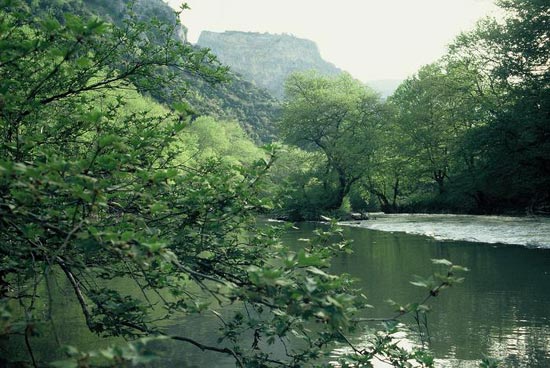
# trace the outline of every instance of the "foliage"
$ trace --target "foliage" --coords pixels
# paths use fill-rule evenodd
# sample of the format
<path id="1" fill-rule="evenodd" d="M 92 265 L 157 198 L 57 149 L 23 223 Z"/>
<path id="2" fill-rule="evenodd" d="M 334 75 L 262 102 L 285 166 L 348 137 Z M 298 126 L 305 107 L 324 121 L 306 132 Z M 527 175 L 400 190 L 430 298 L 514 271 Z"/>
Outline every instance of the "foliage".
<path id="1" fill-rule="evenodd" d="M 549 45 L 548 39 L 549 7 L 546 1 L 504 0 L 497 2 L 503 10 L 503 19 L 482 19 L 474 30 L 459 35 L 443 58 L 423 67 L 414 75 L 405 80 L 386 103 L 370 101 L 370 106 L 380 114 L 372 118 L 352 140 L 336 128 L 345 109 L 349 111 L 344 125 L 363 120 L 358 117 L 357 91 L 365 87 L 344 81 L 347 77 L 326 77 L 304 74 L 288 78 L 280 136 L 288 144 L 310 152 L 324 153 L 324 162 L 315 162 L 314 155 L 297 154 L 296 170 L 286 171 L 290 176 L 274 180 L 282 187 L 274 186 L 283 199 L 283 210 L 293 218 L 317 218 L 321 214 L 339 210 L 342 199 L 349 195 L 355 208 L 372 208 L 375 200 L 378 208 L 388 212 L 405 211 L 494 213 L 506 212 L 548 214 L 550 206 L 550 153 L 548 141 Z M 302 44 L 290 36 L 280 36 L 227 32 L 222 34 L 204 33 L 200 42 L 215 51 L 229 64 L 258 84 L 265 83 L 281 93 L 281 76 L 287 76 L 290 69 L 298 70 L 302 59 L 314 60 L 316 53 L 312 45 Z M 238 45 L 246 45 L 249 63 L 243 64 Z M 267 45 L 278 52 L 260 52 Z M 316 68 L 331 75 L 320 63 Z M 320 134 L 326 138 L 326 143 L 318 140 Z M 304 55 L 296 55 L 295 49 L 300 49 Z M 349 96 L 341 92 L 348 88 Z M 297 60 L 293 65 L 288 59 Z"/>
<path id="2" fill-rule="evenodd" d="M 409 151 L 404 154 L 414 157 L 414 166 L 417 171 L 417 175 L 426 179 L 431 178 L 436 184 L 440 194 L 445 191 L 445 183 L 448 178 L 452 163 L 454 144 L 458 136 L 462 135 L 462 127 L 461 120 L 466 118 L 458 109 L 465 110 L 458 104 L 465 99 L 460 99 L 459 93 L 461 86 L 456 85 L 454 76 L 447 74 L 440 65 L 434 64 L 422 67 L 418 74 L 408 79 L 400 85 L 389 101 L 394 105 L 397 112 L 396 125 L 401 143 Z M 474 123 L 467 120 L 467 124 Z"/>
<path id="3" fill-rule="evenodd" d="M 364 297 L 355 290 L 349 276 L 329 275 L 330 257 L 348 247 L 339 230 L 320 231 L 301 248 L 294 250 L 281 246 L 277 236 L 281 229 L 255 226 L 255 213 L 270 204 L 260 198 L 263 177 L 277 153 L 273 145 L 265 148 L 264 158 L 254 163 L 237 156 L 236 160 L 224 160 L 210 154 L 188 166 L 189 151 L 186 142 L 214 136 L 212 120 L 193 120 L 188 105 L 177 101 L 170 108 L 160 107 L 136 92 L 168 96 L 166 102 L 186 93 L 185 85 L 164 89 L 181 73 L 191 73 L 211 82 L 224 80 L 225 71 L 210 54 L 183 43 L 175 36 L 178 26 L 155 21 L 143 22 L 130 11 L 121 26 L 74 14 L 47 16 L 21 0 L 1 0 L 0 25 L 0 146 L 0 304 L 2 336 L 24 340 L 30 362 L 35 366 L 45 363 L 33 351 L 31 341 L 36 330 L 53 317 L 40 311 L 39 303 L 51 304 L 53 295 L 48 280 L 51 273 L 63 278 L 89 329 L 101 336 L 121 336 L 125 338 L 162 337 L 189 344 L 202 350 L 230 355 L 239 366 L 256 367 L 279 366 L 299 367 L 321 358 L 325 349 L 355 329 L 354 313 L 366 306 Z M 228 305 L 237 306 L 235 314 L 222 320 L 219 343 L 211 346 L 195 339 L 191 330 L 185 336 L 168 334 L 160 322 L 174 316 L 184 317 L 208 310 L 214 312 Z M 98 364 L 94 358 L 105 358 L 107 365 L 129 365 L 149 358 L 142 339 L 127 346 L 88 353 L 69 348 L 69 359 L 56 365 L 85 367 Z M 377 115 L 378 101 L 346 77 L 337 82 L 354 92 L 350 101 L 339 95 L 353 117 Z M 234 125 L 227 124 L 219 144 L 232 143 L 258 155 Z M 116 288 L 116 279 L 133 280 L 140 294 Z M 268 347 L 275 344 L 286 347 L 291 342 L 292 346 L 283 357 L 274 357 Z M 386 339 L 376 343 L 376 352 L 391 354 L 392 345 Z M 363 126 L 353 125 L 354 119 L 340 121 L 361 134 Z M 336 139 L 352 139 L 348 131 L 337 132 Z M 335 145 L 326 156 L 336 158 Z M 197 130 L 193 139 L 185 129 Z M 404 350 L 398 359 L 408 359 Z M 10 314 L 15 306 L 21 313 Z M 215 148 L 223 155 L 223 145 Z"/>
<path id="4" fill-rule="evenodd" d="M 362 138 L 366 144 L 351 144 L 346 137 L 330 138 L 340 150 L 315 148 L 325 154 L 325 166 L 305 164 L 288 178 L 285 194 L 287 212 L 298 218 L 317 218 L 319 214 L 336 210 L 345 196 L 353 191 L 356 206 L 361 206 L 375 198 L 383 211 L 442 211 L 487 213 L 512 211 L 545 214 L 549 211 L 550 202 L 548 126 L 549 50 L 548 34 L 549 8 L 546 1 L 503 0 L 498 2 L 504 12 L 502 20 L 488 18 L 480 21 L 475 30 L 459 35 L 443 58 L 423 67 L 414 75 L 403 82 L 384 107 L 378 125 Z M 338 121 L 336 104 L 345 105 L 341 91 L 320 82 L 323 77 L 310 75 L 311 83 L 303 76 L 289 78 L 281 134 L 288 144 L 312 151 L 312 141 L 327 124 L 325 120 Z M 223 34 L 205 33 L 201 43 L 212 48 L 234 67 L 241 65 L 236 45 L 254 45 L 247 59 L 253 60 L 251 67 L 240 70 L 250 79 L 272 85 L 270 78 L 283 73 L 274 64 L 290 67 L 288 62 L 278 63 L 273 60 L 292 56 L 299 59 L 289 47 L 293 37 L 229 32 Z M 257 48 L 272 44 L 279 37 L 280 52 L 260 53 Z M 359 159 L 353 152 L 359 152 L 358 146 L 366 150 Z M 350 157 L 346 163 L 333 157 Z M 317 108 L 306 111 L 307 103 Z M 359 179 L 351 172 L 363 172 Z M 306 94 L 312 100 L 305 103 Z M 301 51 L 312 47 L 300 46 Z M 350 92 L 349 103 L 355 95 Z M 318 132 L 308 127 L 319 127 Z"/>
<path id="5" fill-rule="evenodd" d="M 196 116 L 206 115 L 221 120 L 236 120 L 250 137 L 257 142 L 269 143 L 275 138 L 276 130 L 273 122 L 278 119 L 280 112 L 279 103 L 266 91 L 245 80 L 239 75 L 225 70 L 224 76 L 225 80 L 223 84 L 217 84 L 215 88 L 206 80 L 191 70 L 180 70 L 170 75 L 170 83 L 162 84 L 161 90 L 150 90 L 146 92 L 159 102 L 172 104 L 185 101 L 188 106 L 189 112 Z M 171 36 L 175 41 L 186 43 L 186 27 L 178 23 L 178 19 L 171 7 L 162 0 L 90 0 L 86 1 L 72 0 L 53 1 L 49 0 L 39 2 L 36 11 L 54 15 L 59 18 L 64 14 L 69 13 L 84 16 L 99 16 L 110 21 L 119 26 L 124 26 L 124 19 L 128 16 L 127 11 L 128 4 L 132 4 L 132 12 L 137 19 L 143 22 L 151 22 L 159 24 L 173 24 L 174 28 Z M 163 38 L 150 33 L 147 40 L 161 46 Z M 198 47 L 187 44 L 188 48 L 194 48 L 196 53 L 204 52 Z M 183 91 L 181 85 L 188 85 Z M 179 93 L 173 94 L 174 90 Z"/>
<path id="6" fill-rule="evenodd" d="M 273 215 L 293 221 L 300 221 L 306 219 L 318 219 L 327 212 L 322 210 L 326 206 L 327 196 L 326 187 L 321 179 L 326 172 L 322 153 L 306 151 L 294 146 L 284 145 L 269 174 L 269 191 L 277 200 L 278 208 Z"/>
<path id="7" fill-rule="evenodd" d="M 480 22 L 475 30 L 459 36 L 451 46 L 448 54 L 439 61 L 421 68 L 418 73 L 406 80 L 388 100 L 393 113 L 388 134 L 383 141 L 379 157 L 385 157 L 363 184 L 366 189 L 377 195 L 384 210 L 435 211 L 474 212 L 501 212 L 507 210 L 546 213 L 549 203 L 549 181 L 548 118 L 549 84 L 547 24 L 549 20 L 549 6 L 544 2 L 511 0 L 499 2 L 507 14 L 503 20 L 486 19 Z"/>
<path id="8" fill-rule="evenodd" d="M 152 341 L 159 341 L 165 339 L 165 337 L 159 337 L 149 338 L 145 337 L 128 343 L 124 346 L 111 347 L 97 351 L 85 352 L 79 351 L 76 347 L 70 346 L 65 346 L 65 353 L 69 358 L 52 362 L 50 366 L 56 368 L 102 367 L 128 367 L 146 364 L 152 362 L 158 358 L 154 351 L 146 346 Z"/>
<path id="9" fill-rule="evenodd" d="M 202 80 L 193 75 L 181 75 L 180 83 L 187 84 L 189 89 L 183 98 L 192 108 L 196 116 L 210 116 L 218 120 L 238 121 L 245 132 L 257 143 L 269 143 L 277 139 L 277 131 L 275 123 L 280 117 L 280 103 L 266 91 L 245 80 L 239 75 L 229 71 L 227 75 L 229 80 L 220 85 L 213 86 L 207 81 Z"/>
<path id="10" fill-rule="evenodd" d="M 265 153 L 262 149 L 257 147 L 254 143 L 246 134 L 238 123 L 233 121 L 225 121 L 219 122 L 210 117 L 200 117 L 189 124 L 186 130 L 187 137 L 182 143 L 182 147 L 187 153 L 190 166 L 197 162 L 204 162 L 205 160 L 218 158 L 230 164 L 244 164 L 249 166 L 264 157 Z"/>
<path id="11" fill-rule="evenodd" d="M 286 141 L 308 151 L 319 152 L 324 156 L 324 173 L 315 177 L 322 183 L 326 198 L 324 209 L 333 210 L 340 208 L 344 199 L 349 193 L 353 184 L 366 175 L 375 149 L 377 132 L 384 116 L 384 110 L 379 98 L 376 94 L 346 74 L 332 78 L 307 73 L 293 75 L 286 81 L 287 101 L 284 107 L 283 118 L 280 126 L 281 132 Z"/>
<path id="12" fill-rule="evenodd" d="M 550 6 L 544 1 L 507 0 L 498 2 L 508 15 L 502 22 L 488 20 L 479 24 L 477 30 L 460 36 L 451 49 L 450 55 L 452 62 L 465 67 L 475 64 L 483 74 L 486 87 L 482 89 L 482 100 L 494 100 L 486 106 L 492 115 L 489 123 L 475 128 L 464 140 L 472 142 L 467 146 L 474 154 L 481 175 L 472 188 L 480 205 L 485 207 L 508 208 L 524 207 L 528 212 L 537 211 L 543 213 L 547 210 L 550 198 L 549 185 L 550 152 L 548 142 L 550 81 L 549 54 L 550 43 L 547 32 L 550 15 Z M 498 186 L 493 185 L 496 179 Z"/>

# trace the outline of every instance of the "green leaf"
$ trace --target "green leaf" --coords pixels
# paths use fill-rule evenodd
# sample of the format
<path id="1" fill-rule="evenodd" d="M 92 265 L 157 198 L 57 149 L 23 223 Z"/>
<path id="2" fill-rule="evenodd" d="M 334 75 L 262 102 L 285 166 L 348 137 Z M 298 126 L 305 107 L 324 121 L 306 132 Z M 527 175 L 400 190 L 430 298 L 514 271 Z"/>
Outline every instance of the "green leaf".
<path id="1" fill-rule="evenodd" d="M 106 147 L 113 144 L 115 142 L 121 138 L 117 135 L 111 134 L 101 136 L 98 142 L 99 146 L 102 147 Z"/>
<path id="2" fill-rule="evenodd" d="M 465 267 L 457 265 L 453 265 L 451 268 L 451 271 L 453 271 L 468 272 L 469 270 L 469 269 Z"/>
<path id="3" fill-rule="evenodd" d="M 451 267 L 452 266 L 453 266 L 452 262 L 449 261 L 445 259 L 431 259 L 432 263 L 438 265 L 442 265 Z"/>
<path id="4" fill-rule="evenodd" d="M 55 361 L 49 364 L 52 365 L 50 366 L 57 368 L 78 368 L 79 365 L 78 365 L 77 361 L 70 359 L 65 359 L 67 360 Z"/>

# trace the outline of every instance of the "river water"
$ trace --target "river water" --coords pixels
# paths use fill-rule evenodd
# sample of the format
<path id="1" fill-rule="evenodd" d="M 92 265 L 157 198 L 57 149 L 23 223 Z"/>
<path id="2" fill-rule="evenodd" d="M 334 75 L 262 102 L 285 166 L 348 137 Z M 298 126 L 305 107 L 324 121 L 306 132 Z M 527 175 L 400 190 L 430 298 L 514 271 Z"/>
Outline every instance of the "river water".
<path id="1" fill-rule="evenodd" d="M 371 220 L 361 221 L 342 222 L 343 225 L 366 228 L 373 230 L 396 232 L 428 236 L 437 240 L 454 240 L 481 243 L 522 245 L 533 248 L 545 248 L 550 249 L 550 218 L 540 217 L 515 217 L 493 216 L 455 215 L 411 214 L 372 214 Z"/>
<path id="2" fill-rule="evenodd" d="M 420 295 L 408 282 L 415 275 L 428 275 L 437 268 L 430 263 L 430 258 L 444 258 L 469 268 L 465 282 L 447 291 L 434 300 L 432 313 L 428 316 L 431 339 L 430 347 L 438 359 L 438 367 L 476 367 L 484 354 L 501 359 L 503 367 L 550 367 L 550 219 L 485 216 L 438 215 L 379 215 L 368 221 L 341 223 L 349 226 L 345 234 L 354 241 L 354 255 L 340 257 L 334 265 L 334 272 L 347 272 L 357 277 L 370 302 L 376 306 L 372 314 L 382 317 L 390 312 L 384 301 L 387 297 L 402 302 L 418 300 Z"/>
<path id="3" fill-rule="evenodd" d="M 550 220 L 503 217 L 412 215 L 377 216 L 369 221 L 343 223 L 345 236 L 353 240 L 353 254 L 344 254 L 335 259 L 332 265 L 332 272 L 352 274 L 358 280 L 358 284 L 375 308 L 368 311 L 368 317 L 386 317 L 395 314 L 386 301 L 390 298 L 401 303 L 420 301 L 424 296 L 426 290 L 410 285 L 413 275 L 427 276 L 438 269 L 429 259 L 444 258 L 470 269 L 463 283 L 446 290 L 431 303 L 432 310 L 428 319 L 430 338 L 428 346 L 436 356 L 438 367 L 477 367 L 481 358 L 486 355 L 501 359 L 501 367 L 520 368 L 550 368 L 550 248 Z M 76 302 L 66 302 L 73 299 L 68 286 L 60 278 L 54 308 L 55 329 L 61 344 L 75 345 L 84 350 L 92 350 L 121 340 L 101 340 L 87 331 Z M 157 347 L 163 357 L 154 367 L 234 367 L 233 359 L 214 353 L 206 353 L 178 342 L 164 342 Z M 168 332 L 188 336 L 209 344 L 215 344 L 219 322 L 215 316 L 202 315 L 197 317 L 173 319 L 167 327 Z M 50 332 L 39 338 L 34 338 L 32 344 L 41 359 L 50 360 L 56 356 L 55 341 Z M 305 223 L 286 234 L 282 241 L 296 245 L 299 238 L 311 237 L 311 231 L 322 224 Z M 14 341 L 0 346 L 0 355 L 20 349 L 24 356 L 24 344 Z M 417 344 L 419 339 L 414 333 L 404 334 L 402 343 L 406 346 Z M 336 346 L 331 353 L 334 360 L 346 350 Z M 364 334 L 359 333 L 351 339 L 360 346 L 364 339 Z M 402 320 L 406 324 L 413 324 L 410 318 Z"/>

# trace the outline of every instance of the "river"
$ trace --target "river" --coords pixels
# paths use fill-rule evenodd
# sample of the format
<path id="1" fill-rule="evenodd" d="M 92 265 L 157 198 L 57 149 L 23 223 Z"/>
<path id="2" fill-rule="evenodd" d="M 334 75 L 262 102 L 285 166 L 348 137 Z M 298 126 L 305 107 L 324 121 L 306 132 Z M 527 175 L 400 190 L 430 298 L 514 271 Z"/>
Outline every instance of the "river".
<path id="1" fill-rule="evenodd" d="M 521 245 L 532 248 L 545 248 L 550 249 L 550 217 L 516 217 L 494 216 L 455 215 L 421 214 L 372 214 L 370 220 L 364 221 L 358 221 L 342 222 L 342 225 L 366 228 L 373 230 L 396 232 L 428 236 L 437 240 L 454 240 L 481 243 Z"/>
<path id="2" fill-rule="evenodd" d="M 526 368 L 550 368 L 550 249 L 550 219 L 437 215 L 391 215 L 377 217 L 367 221 L 343 223 L 345 236 L 353 240 L 353 255 L 344 254 L 335 259 L 331 270 L 336 273 L 349 273 L 355 277 L 374 308 L 368 311 L 369 317 L 386 317 L 393 314 L 392 309 L 385 301 L 390 298 L 401 303 L 418 301 L 425 295 L 425 291 L 408 283 L 416 275 L 427 276 L 437 269 L 429 259 L 444 258 L 470 269 L 464 282 L 444 292 L 431 303 L 433 311 L 429 314 L 430 348 L 436 356 L 438 367 L 477 367 L 481 358 L 486 355 L 501 359 L 503 367 Z M 57 334 L 61 343 L 79 346 L 83 350 L 97 348 L 119 340 L 100 341 L 86 330 L 77 305 L 64 302 L 63 292 L 59 292 L 54 310 Z M 234 367 L 233 359 L 213 353 L 205 353 L 177 342 L 164 342 L 157 347 L 163 357 L 154 367 Z M 170 321 L 169 332 L 183 335 L 188 334 L 205 343 L 216 343 L 215 335 L 220 323 L 215 317 L 199 316 Z M 54 357 L 54 343 L 51 333 L 33 340 L 33 345 L 43 359 Z M 295 245 L 299 238 L 309 237 L 314 228 L 323 225 L 312 223 L 304 223 L 284 236 L 283 241 Z M 418 338 L 412 334 L 403 336 L 405 345 L 418 344 Z M 364 335 L 360 333 L 352 337 L 354 343 L 360 345 Z M 335 348 L 331 353 L 335 359 L 343 352 L 344 348 Z M 404 323 L 413 322 L 409 317 Z M 65 297 L 71 298 L 70 290 Z"/>
<path id="3" fill-rule="evenodd" d="M 389 298 L 402 302 L 418 300 L 422 291 L 409 285 L 412 275 L 427 275 L 436 268 L 430 262 L 430 258 L 444 258 L 470 269 L 463 284 L 457 285 L 434 300 L 433 310 L 429 316 L 431 339 L 430 347 L 438 359 L 438 367 L 476 367 L 484 354 L 501 359 L 503 367 L 541 368 L 550 366 L 550 219 L 482 216 L 425 215 L 386 215 L 367 221 L 347 223 L 346 235 L 354 241 L 354 255 L 340 257 L 334 264 L 334 272 L 347 272 L 357 277 L 370 302 L 378 307 L 372 311 L 375 316 L 386 316 L 390 308 L 383 301 Z"/>

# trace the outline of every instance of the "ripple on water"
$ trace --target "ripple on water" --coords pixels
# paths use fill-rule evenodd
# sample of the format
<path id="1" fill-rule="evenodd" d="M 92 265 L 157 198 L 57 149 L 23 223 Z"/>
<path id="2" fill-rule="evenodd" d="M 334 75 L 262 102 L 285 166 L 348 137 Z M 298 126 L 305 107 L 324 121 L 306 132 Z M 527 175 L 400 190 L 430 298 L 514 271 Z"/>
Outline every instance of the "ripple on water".
<path id="1" fill-rule="evenodd" d="M 374 218 L 369 220 L 341 222 L 342 225 L 367 228 L 374 230 L 393 232 L 400 232 L 431 237 L 437 240 L 449 240 L 498 244 L 514 244 L 534 248 L 541 248 L 550 249 L 550 218 L 528 217 L 455 215 L 408 214 L 389 214 L 387 215 L 378 215 Z"/>

